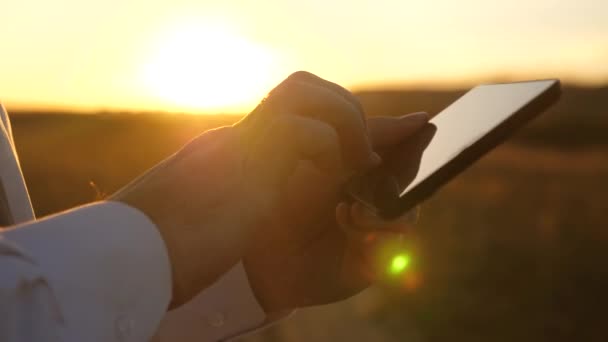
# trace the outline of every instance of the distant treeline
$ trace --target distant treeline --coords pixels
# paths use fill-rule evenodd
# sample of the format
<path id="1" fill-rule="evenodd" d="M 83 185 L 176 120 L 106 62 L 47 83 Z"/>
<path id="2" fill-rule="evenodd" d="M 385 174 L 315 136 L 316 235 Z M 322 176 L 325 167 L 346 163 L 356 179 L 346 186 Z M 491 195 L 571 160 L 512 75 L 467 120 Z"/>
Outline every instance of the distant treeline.
<path id="1" fill-rule="evenodd" d="M 535 145 L 552 146 L 563 148 L 577 148 L 596 145 L 608 145 L 608 86 L 596 88 L 564 87 L 561 100 L 548 111 L 517 134 L 513 139 L 519 143 Z M 356 92 L 368 115 L 398 115 L 419 111 L 426 111 L 435 115 L 467 91 L 464 90 L 437 91 L 433 90 L 373 90 Z M 157 117 L 154 121 L 160 121 L 169 126 L 179 125 L 184 118 L 196 127 L 204 127 L 209 125 L 210 121 L 216 124 L 231 124 L 239 119 L 232 115 L 168 116 L 155 113 L 142 113 L 135 115 L 127 113 L 101 112 L 90 116 L 89 125 L 120 125 L 127 122 L 138 121 L 144 116 Z M 37 125 L 45 121 L 56 123 L 59 115 L 62 121 L 82 121 L 71 114 L 56 112 L 16 112 L 21 114 L 17 120 L 21 123 L 35 121 Z"/>

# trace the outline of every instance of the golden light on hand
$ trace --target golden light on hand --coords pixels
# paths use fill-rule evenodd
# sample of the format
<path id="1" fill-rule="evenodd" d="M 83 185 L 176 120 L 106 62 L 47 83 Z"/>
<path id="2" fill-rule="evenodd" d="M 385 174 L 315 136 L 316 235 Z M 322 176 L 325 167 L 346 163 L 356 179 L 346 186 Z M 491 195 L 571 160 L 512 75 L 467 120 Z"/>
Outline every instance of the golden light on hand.
<path id="1" fill-rule="evenodd" d="M 152 94 L 168 105 L 181 110 L 213 112 L 238 111 L 259 101 L 271 87 L 273 80 L 275 57 L 269 50 L 233 32 L 227 27 L 217 23 L 208 23 L 203 19 L 177 23 L 161 34 L 147 62 L 143 66 L 143 82 Z"/>

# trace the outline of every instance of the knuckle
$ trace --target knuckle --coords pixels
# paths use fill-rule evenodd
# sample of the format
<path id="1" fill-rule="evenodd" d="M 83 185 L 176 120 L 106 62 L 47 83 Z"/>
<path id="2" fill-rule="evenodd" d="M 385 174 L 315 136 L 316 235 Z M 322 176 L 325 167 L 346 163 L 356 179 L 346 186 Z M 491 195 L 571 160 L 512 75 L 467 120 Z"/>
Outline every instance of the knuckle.
<path id="1" fill-rule="evenodd" d="M 355 126 L 362 126 L 362 116 L 360 112 L 355 105 L 340 95 L 337 95 L 332 102 L 331 108 L 332 112 L 335 117 L 336 122 L 342 125 Z"/>
<path id="2" fill-rule="evenodd" d="M 271 131 L 277 133 L 281 133 L 287 130 L 292 124 L 292 120 L 290 120 L 288 116 L 284 115 L 277 115 L 269 119 L 269 123 L 268 126 L 270 127 Z"/>
<path id="3" fill-rule="evenodd" d="M 365 113 L 364 107 L 363 106 L 359 98 L 353 94 L 349 92 L 348 91 L 349 97 L 349 98 L 353 104 L 360 113 L 361 118 L 364 119 Z"/>
<path id="4" fill-rule="evenodd" d="M 359 114 L 353 111 L 343 111 L 339 118 L 339 124 L 355 131 L 357 135 L 359 132 L 364 130 L 364 124 L 361 119 Z"/>
<path id="5" fill-rule="evenodd" d="M 267 102 L 274 103 L 279 102 L 290 97 L 295 96 L 301 91 L 302 86 L 302 82 L 292 79 L 288 78 L 270 92 L 267 98 Z"/>
<path id="6" fill-rule="evenodd" d="M 288 76 L 287 80 L 303 81 L 317 78 L 318 77 L 309 72 L 305 71 L 297 71 Z"/>
<path id="7" fill-rule="evenodd" d="M 319 128 L 322 134 L 321 135 L 324 139 L 323 143 L 326 145 L 337 145 L 335 144 L 339 141 L 339 137 L 338 134 L 335 129 L 331 126 L 326 124 L 322 124 Z"/>
<path id="8" fill-rule="evenodd" d="M 323 125 L 322 132 L 321 136 L 322 138 L 318 140 L 319 147 L 324 154 L 331 155 L 339 155 L 340 147 L 339 136 L 335 129 L 328 125 Z"/>

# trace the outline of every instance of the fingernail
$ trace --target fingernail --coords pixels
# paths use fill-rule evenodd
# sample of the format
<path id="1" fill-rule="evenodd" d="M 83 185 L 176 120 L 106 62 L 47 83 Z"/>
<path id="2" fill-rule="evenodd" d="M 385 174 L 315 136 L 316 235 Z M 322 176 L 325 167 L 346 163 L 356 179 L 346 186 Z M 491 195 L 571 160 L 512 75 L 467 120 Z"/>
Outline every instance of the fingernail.
<path id="1" fill-rule="evenodd" d="M 415 112 L 417 113 L 412 113 L 400 116 L 401 119 L 406 119 L 411 121 L 415 121 L 426 122 L 430 119 L 430 115 L 428 113 L 424 112 Z"/>

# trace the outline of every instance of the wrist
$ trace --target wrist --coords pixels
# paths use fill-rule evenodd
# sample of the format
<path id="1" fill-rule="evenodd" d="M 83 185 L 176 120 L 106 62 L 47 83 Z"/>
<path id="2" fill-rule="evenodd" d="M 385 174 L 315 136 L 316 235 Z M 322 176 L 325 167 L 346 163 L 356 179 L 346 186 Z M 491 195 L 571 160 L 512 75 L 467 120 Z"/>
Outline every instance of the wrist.
<path id="1" fill-rule="evenodd" d="M 184 303 L 215 281 L 241 258 L 247 234 L 247 223 L 251 220 L 240 201 L 235 201 L 243 187 L 241 152 L 234 131 L 230 126 L 207 132 L 196 138 L 175 154 L 157 165 L 110 197 L 111 200 L 123 203 L 140 210 L 154 223 L 164 242 L 170 261 L 172 273 L 173 293 L 171 307 L 176 307 Z"/>
<path id="2" fill-rule="evenodd" d="M 170 310 L 179 306 L 185 302 L 182 298 L 184 297 L 180 279 L 184 278 L 182 267 L 179 267 L 179 251 L 171 234 L 169 234 L 165 223 L 158 219 L 154 213 L 147 210 L 148 208 L 138 205 L 139 203 L 132 201 L 127 192 L 121 192 L 110 197 L 109 200 L 127 205 L 138 210 L 149 218 L 158 232 L 164 245 L 169 261 L 171 277 L 171 287 L 172 291 L 171 298 L 168 308 Z"/>
<path id="3" fill-rule="evenodd" d="M 244 258 L 243 263 L 250 287 L 259 304 L 269 317 L 275 314 L 280 314 L 294 309 L 287 305 L 286 294 L 287 287 L 279 285 L 282 283 L 278 274 L 262 267 L 248 258 Z M 269 279 L 268 274 L 272 274 L 274 279 Z"/>

